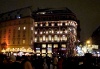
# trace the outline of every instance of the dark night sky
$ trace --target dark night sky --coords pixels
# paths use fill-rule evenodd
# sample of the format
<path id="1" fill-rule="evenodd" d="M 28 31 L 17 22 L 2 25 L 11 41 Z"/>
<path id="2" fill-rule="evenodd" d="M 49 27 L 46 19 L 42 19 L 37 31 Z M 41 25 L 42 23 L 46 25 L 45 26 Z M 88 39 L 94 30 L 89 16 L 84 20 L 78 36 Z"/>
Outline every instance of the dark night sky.
<path id="1" fill-rule="evenodd" d="M 71 11 L 75 13 L 77 17 L 80 21 L 81 29 L 81 40 L 85 40 L 90 37 L 93 31 L 99 26 L 100 26 L 100 20 L 99 22 L 100 18 L 100 0 L 0 0 L 0 13 L 6 12 L 17 9 L 29 6 L 33 6 L 33 9 L 40 8 L 57 8 L 66 7 L 70 9 Z"/>

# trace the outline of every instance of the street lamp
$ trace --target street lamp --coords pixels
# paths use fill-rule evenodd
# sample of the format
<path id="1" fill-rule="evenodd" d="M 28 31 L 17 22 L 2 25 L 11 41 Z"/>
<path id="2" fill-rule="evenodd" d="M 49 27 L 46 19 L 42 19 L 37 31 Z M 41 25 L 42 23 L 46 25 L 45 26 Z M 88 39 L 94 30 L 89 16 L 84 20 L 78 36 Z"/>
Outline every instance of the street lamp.
<path id="1" fill-rule="evenodd" d="M 87 50 L 88 52 L 92 52 L 92 46 L 91 48 L 92 44 L 91 40 L 87 40 L 86 42 Z"/>

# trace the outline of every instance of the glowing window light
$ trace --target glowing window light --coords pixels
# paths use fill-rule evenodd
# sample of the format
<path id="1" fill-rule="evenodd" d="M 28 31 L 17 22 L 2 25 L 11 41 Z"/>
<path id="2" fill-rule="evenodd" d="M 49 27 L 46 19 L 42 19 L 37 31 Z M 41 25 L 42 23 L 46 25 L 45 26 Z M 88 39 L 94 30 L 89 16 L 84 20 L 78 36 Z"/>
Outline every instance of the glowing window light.
<path id="1" fill-rule="evenodd" d="M 33 30 L 33 27 L 31 27 L 31 30 Z"/>
<path id="2" fill-rule="evenodd" d="M 56 34 L 54 37 L 55 42 L 56 41 L 58 40 L 58 36 Z"/>
<path id="3" fill-rule="evenodd" d="M 54 26 L 54 23 L 52 23 L 52 26 Z"/>
<path id="4" fill-rule="evenodd" d="M 66 26 L 69 24 L 65 23 Z"/>
<path id="5" fill-rule="evenodd" d="M 18 30 L 20 30 L 20 27 L 18 27 Z"/>
<path id="6" fill-rule="evenodd" d="M 60 23 L 60 26 L 62 26 L 62 23 Z"/>
<path id="7" fill-rule="evenodd" d="M 40 24 L 40 26 L 43 26 L 43 24 Z"/>
<path id="8" fill-rule="evenodd" d="M 40 34 L 44 33 L 42 32 L 41 30 Z"/>
<path id="9" fill-rule="evenodd" d="M 52 40 L 51 37 L 51 35 L 48 36 L 50 42 Z"/>
<path id="10" fill-rule="evenodd" d="M 46 37 L 46 42 L 48 42 L 48 37 Z"/>
<path id="11" fill-rule="evenodd" d="M 59 31 L 57 31 L 57 34 L 59 34 Z"/>
<path id="12" fill-rule="evenodd" d="M 46 22 L 46 26 L 50 25 L 48 23 L 48 22 Z"/>
<path id="13" fill-rule="evenodd" d="M 46 53 L 46 50 L 44 49 L 42 49 L 42 53 Z"/>
<path id="14" fill-rule="evenodd" d="M 65 29 L 65 33 L 68 33 L 67 29 L 66 31 Z"/>
<path id="15" fill-rule="evenodd" d="M 60 33 L 61 35 L 63 31 L 60 31 Z"/>
<path id="16" fill-rule="evenodd" d="M 34 42 L 37 42 L 37 38 L 33 39 L 36 41 Z"/>
<path id="17" fill-rule="evenodd" d="M 37 23 L 35 23 L 36 28 L 37 27 Z"/>
<path id="18" fill-rule="evenodd" d="M 46 31 L 46 34 L 48 34 L 48 31 Z"/>
<path id="19" fill-rule="evenodd" d="M 37 34 L 37 31 L 35 31 L 35 34 Z"/>
<path id="20" fill-rule="evenodd" d="M 27 27 L 23 27 L 24 31 L 26 28 Z"/>
<path id="21" fill-rule="evenodd" d="M 23 40 L 23 44 L 25 44 L 25 40 Z"/>
<path id="22" fill-rule="evenodd" d="M 58 44 L 54 44 L 53 48 L 58 48 Z"/>
<path id="23" fill-rule="evenodd" d="M 52 53 L 52 48 L 47 48 L 47 53 Z"/>
<path id="24" fill-rule="evenodd" d="M 46 48 L 46 44 L 42 44 L 42 48 Z"/>
<path id="25" fill-rule="evenodd" d="M 40 42 L 42 42 L 42 37 L 39 38 Z"/>
<path id="26" fill-rule="evenodd" d="M 46 38 L 44 34 L 43 36 L 43 41 L 45 41 L 45 37 Z"/>
<path id="27" fill-rule="evenodd" d="M 66 48 L 66 44 L 62 44 L 61 47 Z"/>
<path id="28" fill-rule="evenodd" d="M 54 30 L 52 30 L 52 33 L 54 33 Z"/>
<path id="29" fill-rule="evenodd" d="M 58 22 L 58 27 L 60 25 Z"/>
<path id="30" fill-rule="evenodd" d="M 54 42 L 54 38 L 52 36 L 52 42 Z"/>
<path id="31" fill-rule="evenodd" d="M 62 40 L 66 41 L 67 39 L 65 35 L 63 35 L 62 38 Z"/>

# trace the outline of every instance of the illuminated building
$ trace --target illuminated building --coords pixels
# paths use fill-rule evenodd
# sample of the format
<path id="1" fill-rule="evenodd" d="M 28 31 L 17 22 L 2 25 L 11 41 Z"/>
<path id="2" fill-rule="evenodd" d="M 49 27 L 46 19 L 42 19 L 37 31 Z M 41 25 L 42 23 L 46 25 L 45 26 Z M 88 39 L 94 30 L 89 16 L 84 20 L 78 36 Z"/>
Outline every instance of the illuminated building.
<path id="1" fill-rule="evenodd" d="M 32 47 L 33 41 L 33 36 L 34 38 L 33 32 L 34 34 L 33 28 L 33 24 L 34 20 L 31 15 L 32 13 L 31 9 L 30 7 L 27 7 L 19 9 L 4 13 L 0 14 L 0 44 L 1 50 L 4 49 L 5 49 L 6 52 L 12 51 L 16 52 L 17 51 L 23 51 L 20 49 L 25 48 L 25 50 L 31 47 Z"/>
<path id="2" fill-rule="evenodd" d="M 34 42 L 34 49 L 37 55 L 48 56 L 52 56 L 52 54 L 70 56 L 75 56 L 75 43 L 78 39 L 79 37 L 80 39 L 80 27 L 79 22 L 76 17 L 74 13 L 67 8 L 63 8 L 65 9 L 39 9 L 33 12 L 33 19 L 35 20 L 34 27 L 35 32 L 34 35 L 35 35 Z"/>
<path id="3" fill-rule="evenodd" d="M 15 52 L 21 51 L 22 52 L 32 52 L 32 48 L 34 50 L 37 55 L 47 56 L 51 56 L 57 54 L 55 55 L 75 56 L 75 49 L 76 45 L 75 44 L 80 38 L 80 24 L 76 17 L 74 13 L 67 8 L 61 9 L 39 9 L 35 11 L 32 11 L 30 7 L 28 7 L 19 9 L 9 12 L 0 14 L 0 34 L 0 43 L 2 51 L 3 52 L 7 51 L 6 52 L 10 51 Z"/>

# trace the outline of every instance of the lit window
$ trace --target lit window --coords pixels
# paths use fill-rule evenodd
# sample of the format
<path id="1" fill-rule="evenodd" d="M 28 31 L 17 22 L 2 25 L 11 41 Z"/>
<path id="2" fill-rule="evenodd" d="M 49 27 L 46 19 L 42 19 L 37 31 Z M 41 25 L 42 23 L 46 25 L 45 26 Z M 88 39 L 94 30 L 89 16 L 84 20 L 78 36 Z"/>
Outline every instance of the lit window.
<path id="1" fill-rule="evenodd" d="M 46 50 L 44 49 L 42 49 L 42 53 L 46 53 Z"/>
<path id="2" fill-rule="evenodd" d="M 52 30 L 52 33 L 54 33 L 54 30 Z"/>
<path id="3" fill-rule="evenodd" d="M 48 31 L 46 31 L 46 34 L 48 34 Z"/>
<path id="4" fill-rule="evenodd" d="M 37 26 L 37 21 L 35 24 L 36 28 Z"/>
<path id="5" fill-rule="evenodd" d="M 65 34 L 66 33 L 69 31 L 65 30 Z"/>
<path id="6" fill-rule="evenodd" d="M 54 48 L 58 48 L 58 44 L 54 44 L 53 48 L 54 46 Z"/>
<path id="7" fill-rule="evenodd" d="M 52 48 L 47 48 L 47 53 L 52 53 Z"/>
<path id="8" fill-rule="evenodd" d="M 35 31 L 35 34 L 37 34 L 37 31 Z"/>
<path id="9" fill-rule="evenodd" d="M 58 27 L 60 25 L 58 22 Z"/>
<path id="10" fill-rule="evenodd" d="M 42 37 L 40 37 L 40 42 L 42 42 Z"/>
<path id="11" fill-rule="evenodd" d="M 37 38 L 35 38 L 35 42 L 37 42 Z"/>
<path id="12" fill-rule="evenodd" d="M 59 31 L 57 31 L 57 34 L 59 34 Z"/>
<path id="13" fill-rule="evenodd" d="M 24 31 L 26 28 L 27 27 L 23 27 Z"/>
<path id="14" fill-rule="evenodd" d="M 61 48 L 62 46 L 62 48 L 66 48 L 66 44 L 62 44 Z"/>
<path id="15" fill-rule="evenodd" d="M 46 37 L 46 42 L 48 42 L 48 37 Z"/>
<path id="16" fill-rule="evenodd" d="M 64 34 L 62 37 L 62 40 L 66 41 L 67 39 L 67 38 Z"/>
<path id="17" fill-rule="evenodd" d="M 51 35 L 48 36 L 49 40 L 50 42 L 51 40 Z"/>
<path id="18" fill-rule="evenodd" d="M 46 48 L 46 44 L 42 44 L 42 48 Z"/>
<path id="19" fill-rule="evenodd" d="M 40 26 L 43 26 L 43 24 L 40 24 Z"/>
<path id="20" fill-rule="evenodd" d="M 61 35 L 63 31 L 60 31 L 60 33 Z"/>
<path id="21" fill-rule="evenodd" d="M 52 42 L 54 42 L 54 38 L 52 36 Z"/>
<path id="22" fill-rule="evenodd" d="M 48 44 L 48 48 L 52 48 L 52 44 Z"/>
<path id="23" fill-rule="evenodd" d="M 23 40 L 23 44 L 25 44 L 25 40 Z"/>
<path id="24" fill-rule="evenodd" d="M 54 26 L 54 23 L 52 23 L 52 26 Z"/>
<path id="25" fill-rule="evenodd" d="M 40 48 L 36 48 L 36 53 L 40 53 Z"/>
<path id="26" fill-rule="evenodd" d="M 33 30 L 33 27 L 31 27 L 31 30 Z"/>
<path id="27" fill-rule="evenodd" d="M 42 32 L 41 30 L 40 34 L 44 33 Z"/>
<path id="28" fill-rule="evenodd" d="M 20 27 L 18 27 L 18 30 L 20 30 Z"/>
<path id="29" fill-rule="evenodd" d="M 43 35 L 43 41 L 45 41 L 45 35 Z"/>
<path id="30" fill-rule="evenodd" d="M 58 36 L 56 34 L 54 37 L 55 42 L 56 41 L 58 40 Z"/>
<path id="31" fill-rule="evenodd" d="M 48 22 L 46 22 L 46 26 L 48 26 Z"/>
<path id="32" fill-rule="evenodd" d="M 60 23 L 60 26 L 62 26 L 62 23 Z"/>
<path id="33" fill-rule="evenodd" d="M 67 26 L 68 25 L 66 21 L 65 25 Z"/>

